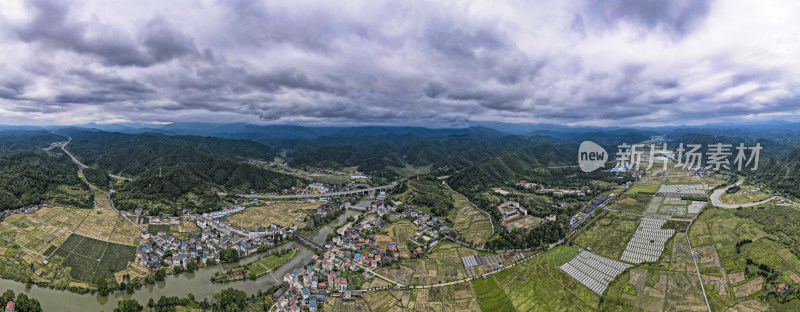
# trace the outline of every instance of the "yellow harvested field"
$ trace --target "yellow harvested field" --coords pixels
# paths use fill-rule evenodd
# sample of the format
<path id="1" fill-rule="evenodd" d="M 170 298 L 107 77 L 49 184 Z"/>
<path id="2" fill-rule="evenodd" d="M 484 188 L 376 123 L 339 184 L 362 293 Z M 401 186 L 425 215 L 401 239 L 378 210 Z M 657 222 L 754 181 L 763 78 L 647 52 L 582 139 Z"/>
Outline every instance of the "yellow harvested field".
<path id="1" fill-rule="evenodd" d="M 296 202 L 278 202 L 268 203 L 264 205 L 248 207 L 243 213 L 236 213 L 227 217 L 230 224 L 245 227 L 251 227 L 268 226 L 273 223 L 285 227 L 296 225 L 302 228 L 306 223 L 298 221 L 298 217 L 305 217 L 307 214 L 307 210 L 319 208 L 321 202 L 298 201 Z"/>
<path id="2" fill-rule="evenodd" d="M 97 205 L 92 209 L 86 209 L 58 206 L 43 207 L 35 212 L 28 214 L 16 214 L 8 216 L 0 225 L 0 239 L 20 245 L 33 251 L 28 253 L 33 257 L 42 257 L 39 255 L 48 255 L 58 246 L 67 239 L 70 234 L 75 233 L 101 240 L 130 245 L 138 245 L 139 237 L 139 229 L 114 211 L 105 195 L 96 193 Z"/>
<path id="3" fill-rule="evenodd" d="M 111 207 L 109 200 L 104 194 L 96 192 L 95 194 L 96 206 L 87 214 L 85 218 L 74 231 L 75 233 L 92 238 L 105 241 L 109 241 L 110 240 L 117 221 L 121 217 Z"/>

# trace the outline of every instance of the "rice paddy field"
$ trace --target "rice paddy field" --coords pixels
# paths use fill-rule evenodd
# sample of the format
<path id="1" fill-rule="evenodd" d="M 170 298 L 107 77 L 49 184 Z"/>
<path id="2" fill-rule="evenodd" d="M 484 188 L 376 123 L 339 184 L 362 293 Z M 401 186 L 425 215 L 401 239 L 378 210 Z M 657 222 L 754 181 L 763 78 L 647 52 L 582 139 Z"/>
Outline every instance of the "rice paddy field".
<path id="1" fill-rule="evenodd" d="M 511 302 L 498 284 L 496 277 L 492 275 L 484 279 L 475 279 L 471 281 L 472 286 L 474 289 L 478 299 L 482 311 L 503 312 L 508 312 L 515 311 Z"/>
<path id="2" fill-rule="evenodd" d="M 320 206 L 320 202 L 304 201 L 293 201 L 291 202 L 274 202 L 261 205 L 248 207 L 244 212 L 234 214 L 227 217 L 230 224 L 243 227 L 250 227 L 255 228 L 261 226 L 266 227 L 273 223 L 284 227 L 289 227 L 292 225 L 296 225 L 302 229 L 306 223 L 298 221 L 298 218 L 304 217 L 308 214 L 308 210 L 315 209 Z"/>

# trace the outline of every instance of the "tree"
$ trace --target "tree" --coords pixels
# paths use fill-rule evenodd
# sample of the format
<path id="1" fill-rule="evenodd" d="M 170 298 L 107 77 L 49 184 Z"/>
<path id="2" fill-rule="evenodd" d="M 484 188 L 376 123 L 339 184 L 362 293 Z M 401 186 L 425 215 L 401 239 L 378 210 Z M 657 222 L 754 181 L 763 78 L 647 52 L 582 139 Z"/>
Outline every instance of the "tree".
<path id="1" fill-rule="evenodd" d="M 159 269 L 155 272 L 155 280 L 158 281 L 164 281 L 166 276 L 166 270 L 163 268 Z"/>
<path id="2" fill-rule="evenodd" d="M 243 310 L 246 306 L 247 302 L 247 296 L 245 292 L 233 288 L 229 288 L 215 293 L 213 296 L 216 302 L 216 306 L 218 310 L 223 311 L 239 311 Z"/>
<path id="3" fill-rule="evenodd" d="M 118 303 L 118 307 L 114 309 L 114 312 L 137 312 L 141 311 L 145 308 L 134 299 L 124 299 Z"/>
<path id="4" fill-rule="evenodd" d="M 112 289 L 110 289 L 108 285 L 108 281 L 104 278 L 99 278 L 96 283 L 98 292 L 101 296 L 105 296 L 109 294 L 110 293 Z"/>
<path id="5" fill-rule="evenodd" d="M 232 248 L 226 248 L 228 249 L 223 249 L 219 252 L 220 256 L 220 261 L 223 263 L 230 263 L 237 262 L 240 258 L 238 251 Z"/>
<path id="6" fill-rule="evenodd" d="M 9 289 L 10 290 L 6 290 L 0 298 L 0 303 L 4 304 L 8 302 L 9 301 L 13 301 L 15 297 L 15 295 L 14 291 Z"/>

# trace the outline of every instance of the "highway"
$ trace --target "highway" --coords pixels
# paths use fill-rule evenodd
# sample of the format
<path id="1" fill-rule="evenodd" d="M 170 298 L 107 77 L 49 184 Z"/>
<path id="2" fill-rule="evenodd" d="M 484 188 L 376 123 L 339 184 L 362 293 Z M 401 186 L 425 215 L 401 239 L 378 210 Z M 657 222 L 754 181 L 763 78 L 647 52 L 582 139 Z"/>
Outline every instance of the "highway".
<path id="1" fill-rule="evenodd" d="M 108 192 L 97 187 L 90 183 L 85 177 L 83 170 L 88 167 L 75 158 L 67 149 L 66 151 L 66 145 L 68 145 L 71 140 L 71 138 L 68 139 L 70 140 L 60 145 L 60 147 L 65 153 L 71 157 L 73 161 L 78 165 L 78 168 L 81 174 L 81 178 L 91 189 L 99 191 L 106 195 L 112 208 L 123 218 L 141 230 L 146 232 L 146 229 L 123 215 L 120 211 L 116 209 L 109 193 Z"/>
<path id="2" fill-rule="evenodd" d="M 320 193 L 281 195 L 257 194 L 235 194 L 238 196 L 248 198 L 273 199 L 303 199 L 310 198 L 329 197 L 353 194 L 366 193 L 378 190 L 385 190 L 393 188 L 397 185 L 397 182 L 392 182 L 391 184 L 387 185 L 355 190 L 343 191 L 324 193 Z M 225 196 L 229 193 L 219 192 L 218 196 Z"/>

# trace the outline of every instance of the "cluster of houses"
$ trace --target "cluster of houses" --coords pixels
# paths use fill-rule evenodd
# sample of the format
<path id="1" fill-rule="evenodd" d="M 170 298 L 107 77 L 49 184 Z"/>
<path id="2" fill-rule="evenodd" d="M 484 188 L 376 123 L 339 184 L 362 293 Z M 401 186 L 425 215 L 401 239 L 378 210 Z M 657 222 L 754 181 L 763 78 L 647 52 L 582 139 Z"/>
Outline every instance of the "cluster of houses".
<path id="1" fill-rule="evenodd" d="M 325 251 L 320 255 L 312 256 L 313 264 L 305 268 L 296 269 L 292 272 L 284 275 L 282 287 L 273 295 L 282 311 L 297 311 L 304 310 L 317 311 L 326 300 L 329 293 L 339 296 L 346 300 L 361 297 L 361 292 L 345 275 L 349 275 L 351 279 L 357 275 L 350 273 L 365 268 L 377 268 L 380 264 L 400 260 L 396 242 L 390 242 L 385 246 L 379 246 L 375 241 L 374 235 L 363 237 L 357 227 L 370 218 L 366 217 L 354 227 L 346 229 L 341 235 L 335 237 L 325 245 Z M 373 277 L 365 270 L 361 275 L 365 281 Z"/>
<path id="2" fill-rule="evenodd" d="M 277 225 L 273 224 L 268 227 L 248 228 L 238 228 L 230 224 L 226 220 L 213 217 L 219 212 L 200 215 L 187 215 L 186 218 L 194 220 L 200 229 L 200 233 L 190 233 L 186 239 L 179 239 L 162 231 L 154 235 L 145 231 L 141 232 L 141 242 L 137 250 L 138 262 L 143 266 L 154 269 L 166 267 L 184 266 L 193 261 L 205 264 L 209 259 L 219 262 L 220 258 L 219 251 L 226 249 L 233 249 L 243 257 L 257 251 L 260 246 L 273 246 L 285 238 L 292 236 L 293 232 Z"/>
<path id="3" fill-rule="evenodd" d="M 321 192 L 319 193 L 324 193 L 328 192 L 330 188 L 326 186 L 322 183 L 318 182 L 313 182 L 315 183 L 310 183 L 307 188 L 308 189 L 314 191 Z"/>
<path id="4" fill-rule="evenodd" d="M 39 204 L 29 205 L 21 208 L 5 210 L 0 212 L 0 221 L 4 220 L 8 216 L 15 214 L 29 214 L 35 212 L 42 207 L 46 207 L 50 205 L 50 202 L 43 202 Z"/>

